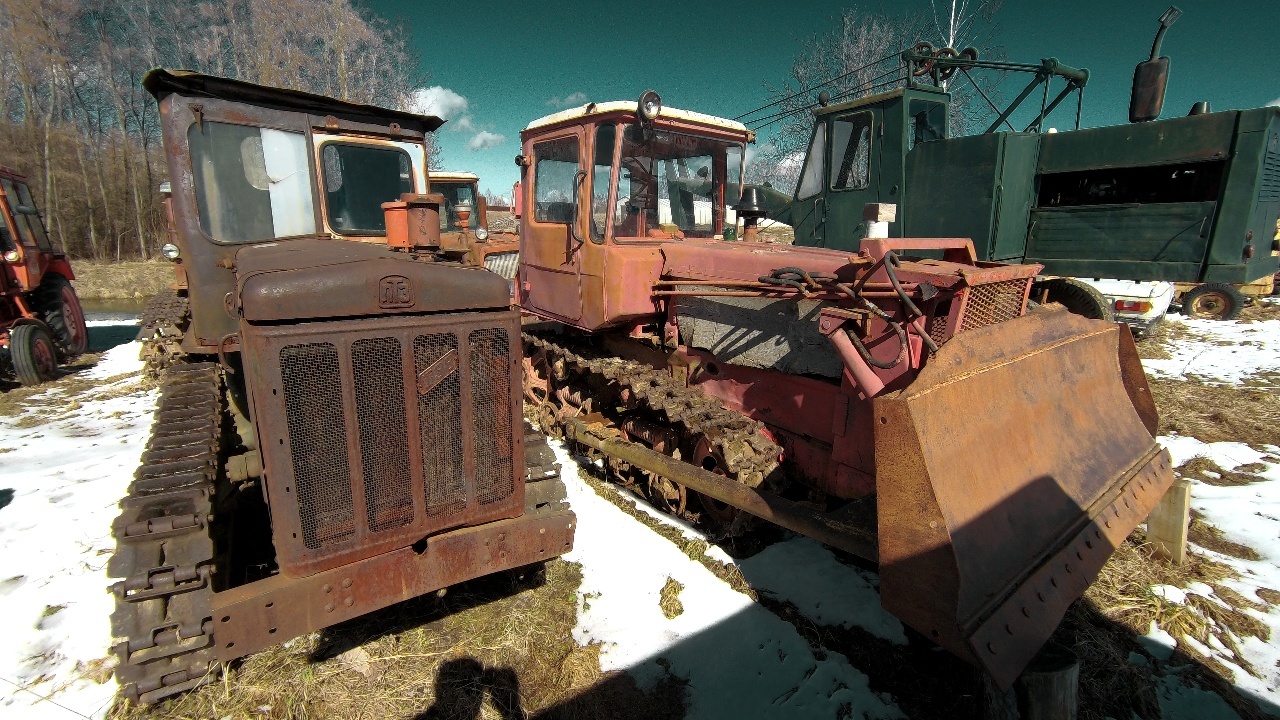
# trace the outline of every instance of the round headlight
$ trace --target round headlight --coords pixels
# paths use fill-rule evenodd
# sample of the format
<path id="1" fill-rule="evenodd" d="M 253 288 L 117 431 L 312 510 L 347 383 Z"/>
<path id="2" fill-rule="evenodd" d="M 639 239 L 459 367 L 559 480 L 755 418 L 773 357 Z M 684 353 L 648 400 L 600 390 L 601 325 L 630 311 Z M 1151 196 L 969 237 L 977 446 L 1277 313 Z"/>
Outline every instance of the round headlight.
<path id="1" fill-rule="evenodd" d="M 641 119 L 646 122 L 650 122 L 659 115 L 662 106 L 660 97 L 657 92 L 651 90 L 647 90 L 639 97 L 637 110 Z"/>
<path id="2" fill-rule="evenodd" d="M 482 227 L 478 227 L 475 232 L 475 236 L 478 241 L 485 241 L 489 237 L 489 233 L 486 228 Z"/>
<path id="3" fill-rule="evenodd" d="M 179 247 L 171 243 L 163 244 L 160 249 L 162 254 L 166 259 L 175 260 L 179 257 L 180 253 Z"/>
<path id="4" fill-rule="evenodd" d="M 9 262 L 17 262 L 21 260 L 21 253 L 17 250 L 11 250 L 4 253 L 4 259 Z"/>

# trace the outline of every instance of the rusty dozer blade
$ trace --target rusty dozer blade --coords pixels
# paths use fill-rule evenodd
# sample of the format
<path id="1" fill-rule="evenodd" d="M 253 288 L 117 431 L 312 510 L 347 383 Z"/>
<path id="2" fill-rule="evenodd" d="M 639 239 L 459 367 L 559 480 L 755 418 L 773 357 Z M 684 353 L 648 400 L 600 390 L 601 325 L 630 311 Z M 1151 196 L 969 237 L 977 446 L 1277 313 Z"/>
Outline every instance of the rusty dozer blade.
<path id="1" fill-rule="evenodd" d="M 1169 456 L 1153 439 L 1155 411 L 1127 328 L 1057 310 L 1047 310 L 957 335 L 945 344 L 909 388 L 875 400 L 878 528 L 882 602 L 886 609 L 952 652 L 985 668 L 996 682 L 1007 689 L 1055 629 L 1071 602 L 1081 596 L 1113 551 L 1147 515 L 1174 480 Z"/>

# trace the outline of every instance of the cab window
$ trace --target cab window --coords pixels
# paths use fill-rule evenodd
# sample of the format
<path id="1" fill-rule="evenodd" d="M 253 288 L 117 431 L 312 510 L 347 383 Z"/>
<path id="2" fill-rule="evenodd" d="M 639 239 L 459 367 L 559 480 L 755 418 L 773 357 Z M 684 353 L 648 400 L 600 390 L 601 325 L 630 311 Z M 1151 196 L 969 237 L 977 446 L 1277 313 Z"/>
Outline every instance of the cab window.
<path id="1" fill-rule="evenodd" d="M 332 231 L 342 235 L 385 235 L 386 229 L 382 203 L 398 200 L 401 194 L 414 192 L 412 164 L 408 153 L 399 148 L 340 142 L 324 143 L 321 153 L 327 218 Z"/>
<path id="2" fill-rule="evenodd" d="M 830 187 L 834 190 L 859 189 L 867 187 L 869 183 L 869 169 L 872 143 L 871 134 L 874 123 L 872 112 L 861 112 L 853 115 L 835 119 L 832 126 L 831 161 Z"/>
<path id="3" fill-rule="evenodd" d="M 825 153 L 826 139 L 826 124 L 820 121 L 816 124 L 813 137 L 808 151 L 806 164 L 803 170 L 797 193 L 797 200 L 804 200 L 818 194 L 822 188 L 823 157 Z"/>
<path id="4" fill-rule="evenodd" d="M 549 223 L 571 223 L 574 217 L 575 193 L 575 178 L 579 168 L 579 146 L 577 137 L 573 136 L 534 144 L 535 167 L 534 192 L 534 221 Z"/>
<path id="5" fill-rule="evenodd" d="M 720 232 L 723 219 L 720 209 L 727 178 L 740 185 L 742 169 L 742 145 L 738 143 L 663 130 L 647 131 L 636 125 L 626 125 L 622 137 L 616 207 L 614 207 L 614 237 L 645 237 L 660 238 L 683 237 L 710 238 Z"/>
<path id="6" fill-rule="evenodd" d="M 609 221 L 608 205 L 614 148 L 617 133 L 615 124 L 600 125 L 596 130 L 593 154 L 591 217 L 591 238 L 598 242 L 604 240 L 606 227 Z"/>
<path id="7" fill-rule="evenodd" d="M 478 226 L 477 196 L 474 184 L 432 180 L 431 185 L 431 191 L 442 195 L 445 201 L 441 211 L 440 224 L 442 231 L 459 231 L 455 207 L 460 204 L 469 204 L 472 208 L 472 217 L 469 222 L 472 227 Z"/>
<path id="8" fill-rule="evenodd" d="M 909 105 L 909 120 L 910 126 L 908 130 L 909 144 L 908 149 L 912 148 L 918 143 L 947 138 L 946 115 L 945 107 L 940 103 L 918 100 L 912 100 Z"/>
<path id="9" fill-rule="evenodd" d="M 306 139 L 302 133 L 206 121 L 189 127 L 188 139 L 200 225 L 204 233 L 216 241 L 227 243 L 250 243 L 286 237 L 314 234 L 316 230 Z"/>

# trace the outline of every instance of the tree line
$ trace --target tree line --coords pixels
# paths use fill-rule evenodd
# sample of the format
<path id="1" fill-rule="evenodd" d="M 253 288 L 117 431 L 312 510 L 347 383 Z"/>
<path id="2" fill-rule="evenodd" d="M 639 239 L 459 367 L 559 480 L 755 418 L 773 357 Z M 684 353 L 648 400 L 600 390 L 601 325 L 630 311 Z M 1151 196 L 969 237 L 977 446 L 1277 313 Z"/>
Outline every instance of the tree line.
<path id="1" fill-rule="evenodd" d="M 412 108 L 414 89 L 422 85 L 417 59 L 407 49 L 405 32 L 352 6 L 351 0 L 221 0 L 193 3 L 182 0 L 0 0 L 0 164 L 25 174 L 43 212 L 52 239 L 74 257 L 98 259 L 149 258 L 164 241 L 165 222 L 157 186 L 168 176 L 160 143 L 158 107 L 139 82 L 148 70 L 158 67 L 185 69 L 401 109 Z"/>

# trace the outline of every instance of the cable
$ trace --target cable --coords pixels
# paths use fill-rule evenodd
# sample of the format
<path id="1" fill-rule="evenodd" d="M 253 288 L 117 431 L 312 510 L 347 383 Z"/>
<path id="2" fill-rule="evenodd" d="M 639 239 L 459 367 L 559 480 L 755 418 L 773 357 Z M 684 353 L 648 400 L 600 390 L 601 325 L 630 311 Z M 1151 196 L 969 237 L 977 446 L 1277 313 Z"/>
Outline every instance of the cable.
<path id="1" fill-rule="evenodd" d="M 883 62 L 901 54 L 901 51 L 896 51 L 857 68 L 848 71 L 834 78 L 798 91 L 792 94 L 769 103 L 735 117 L 734 120 L 740 120 L 762 110 L 778 105 L 801 95 L 809 94 L 814 90 L 839 81 L 855 73 Z"/>
<path id="2" fill-rule="evenodd" d="M 839 100 L 864 91 L 873 90 L 882 85 L 897 83 L 899 79 L 896 75 L 900 72 L 900 68 L 894 68 L 864 82 L 834 97 L 832 101 Z M 819 106 L 817 103 L 811 103 L 799 108 L 783 111 L 751 121 L 759 124 L 753 125 L 751 129 L 758 131 L 792 115 L 798 114 Z M 876 82 L 890 75 L 896 76 L 890 82 Z"/>

